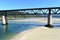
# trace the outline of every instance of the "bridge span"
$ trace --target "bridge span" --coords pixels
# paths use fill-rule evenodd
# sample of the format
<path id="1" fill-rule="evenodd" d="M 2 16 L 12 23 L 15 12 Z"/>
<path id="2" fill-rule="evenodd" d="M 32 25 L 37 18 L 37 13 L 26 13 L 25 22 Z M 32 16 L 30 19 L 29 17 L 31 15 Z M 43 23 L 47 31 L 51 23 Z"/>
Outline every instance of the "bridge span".
<path id="1" fill-rule="evenodd" d="M 14 15 L 23 15 L 21 16 L 26 15 L 36 15 L 34 16 L 39 15 L 43 15 L 44 14 L 49 16 L 47 16 L 48 18 L 47 25 L 44 26 L 50 27 L 54 26 L 52 24 L 52 15 L 55 14 L 60 14 L 60 7 L 50 7 L 48 8 L 33 8 L 23 9 L 19 9 L 7 10 L 0 10 L 0 16 L 2 16 L 2 19 L 3 23 L 1 24 L 5 25 L 9 24 L 7 22 L 7 16 L 9 15 L 13 16 Z"/>

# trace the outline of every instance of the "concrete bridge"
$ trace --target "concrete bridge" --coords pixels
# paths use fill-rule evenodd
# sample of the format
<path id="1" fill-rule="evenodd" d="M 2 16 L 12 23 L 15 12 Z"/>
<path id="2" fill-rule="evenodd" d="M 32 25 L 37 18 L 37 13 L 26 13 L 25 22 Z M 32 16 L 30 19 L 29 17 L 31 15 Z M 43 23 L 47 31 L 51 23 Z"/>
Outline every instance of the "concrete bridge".
<path id="1" fill-rule="evenodd" d="M 26 15 L 38 15 L 47 14 L 48 16 L 48 18 L 47 25 L 44 26 L 50 27 L 54 26 L 52 24 L 52 14 L 60 14 L 60 7 L 50 7 L 48 8 L 33 8 L 23 9 L 19 9 L 7 10 L 0 10 L 0 16 L 2 16 L 2 19 L 3 23 L 1 24 L 5 25 L 9 24 L 7 22 L 7 16 L 9 15 L 13 16 L 14 15 L 23 15 L 21 16 Z"/>

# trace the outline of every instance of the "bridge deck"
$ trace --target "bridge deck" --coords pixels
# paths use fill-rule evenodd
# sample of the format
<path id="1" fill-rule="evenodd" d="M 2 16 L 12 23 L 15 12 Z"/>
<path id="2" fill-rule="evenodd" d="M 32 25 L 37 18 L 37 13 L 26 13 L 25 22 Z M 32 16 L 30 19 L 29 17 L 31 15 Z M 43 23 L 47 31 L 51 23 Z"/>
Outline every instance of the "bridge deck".
<path id="1" fill-rule="evenodd" d="M 35 8 L 23 9 L 19 9 L 7 10 L 0 10 L 0 15 L 38 15 L 45 14 L 49 14 L 49 9 L 51 14 L 56 14 L 60 13 L 60 7 L 50 7 L 48 8 Z"/>

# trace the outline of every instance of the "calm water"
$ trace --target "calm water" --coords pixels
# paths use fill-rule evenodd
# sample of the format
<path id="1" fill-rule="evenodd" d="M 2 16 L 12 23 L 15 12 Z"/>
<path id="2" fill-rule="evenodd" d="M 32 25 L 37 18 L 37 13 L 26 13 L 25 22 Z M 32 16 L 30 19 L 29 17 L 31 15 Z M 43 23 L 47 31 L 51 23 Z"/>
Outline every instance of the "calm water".
<path id="1" fill-rule="evenodd" d="M 40 23 L 32 21 L 22 21 L 18 22 L 20 21 L 8 20 L 8 25 L 2 25 L 2 21 L 0 21 L 0 40 L 7 40 L 14 36 L 23 31 L 37 27 L 44 27 L 45 24 L 46 26 L 46 23 Z M 54 27 L 55 28 L 59 28 L 60 26 L 60 22 L 55 22 L 53 23 Z M 27 20 L 40 19 L 38 18 L 33 18 L 31 19 L 31 18 Z M 22 19 L 16 19 L 19 20 L 26 20 L 28 18 L 24 19 L 26 18 Z M 57 24 L 59 25 L 56 25 Z"/>

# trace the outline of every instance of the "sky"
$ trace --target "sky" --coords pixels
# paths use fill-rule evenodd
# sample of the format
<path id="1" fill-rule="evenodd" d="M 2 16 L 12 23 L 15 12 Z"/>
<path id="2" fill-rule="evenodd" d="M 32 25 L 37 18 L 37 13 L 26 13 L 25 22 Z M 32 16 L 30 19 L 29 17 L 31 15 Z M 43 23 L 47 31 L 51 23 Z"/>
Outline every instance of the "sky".
<path id="1" fill-rule="evenodd" d="M 14 9 L 18 9 L 31 8 L 38 8 L 51 7 L 60 7 L 60 0 L 0 0 L 0 10 L 5 10 Z"/>

